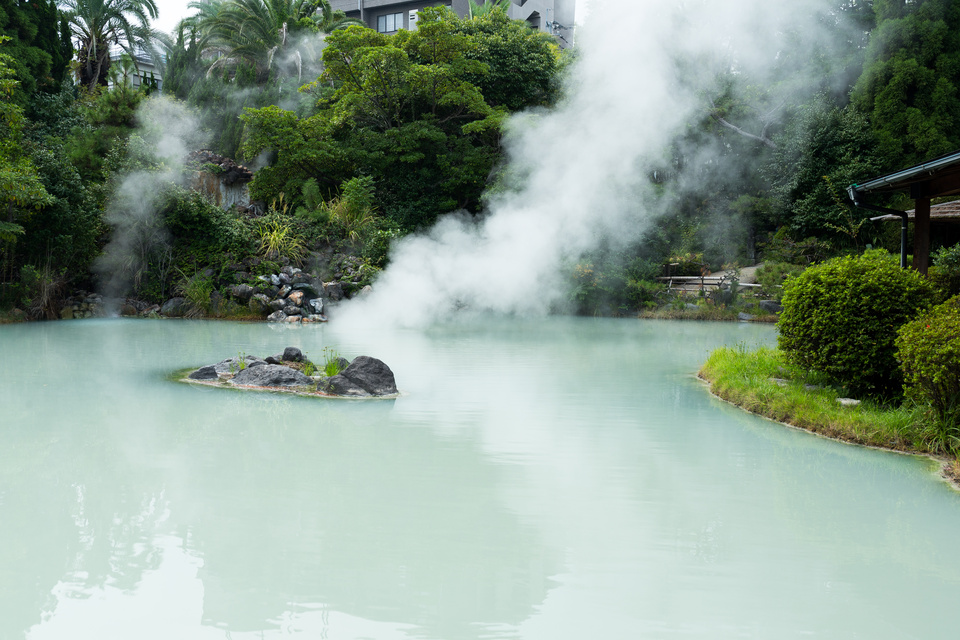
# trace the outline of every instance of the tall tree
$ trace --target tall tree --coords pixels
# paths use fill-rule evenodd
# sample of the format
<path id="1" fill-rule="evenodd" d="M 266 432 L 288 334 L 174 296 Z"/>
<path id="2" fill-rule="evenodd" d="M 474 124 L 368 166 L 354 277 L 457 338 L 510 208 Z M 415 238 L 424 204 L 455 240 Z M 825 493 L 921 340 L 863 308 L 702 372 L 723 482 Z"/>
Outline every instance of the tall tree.
<path id="1" fill-rule="evenodd" d="M 960 147 L 960 4 L 952 0 L 876 0 L 874 4 L 877 26 L 871 34 L 866 66 L 853 92 L 854 103 L 871 119 L 887 169 L 915 164 Z"/>
<path id="2" fill-rule="evenodd" d="M 211 72 L 222 67 L 235 73 L 236 68 L 245 65 L 255 69 L 257 82 L 265 83 L 279 62 L 301 77 L 304 60 L 312 52 L 304 50 L 300 35 L 343 28 L 352 24 L 363 24 L 356 20 L 347 18 L 343 12 L 332 10 L 328 0 L 196 0 L 188 5 L 198 13 L 185 21 L 186 25 L 196 30 L 199 35 L 198 43 L 202 52 L 216 54 L 217 58 L 210 68 Z"/>
<path id="3" fill-rule="evenodd" d="M 37 0 L 33 2 L 19 2 L 15 0 L 0 0 L 0 34 L 11 38 L 4 46 L 4 50 L 11 59 L 10 64 L 19 83 L 14 95 L 17 102 L 24 103 L 25 99 L 37 90 L 56 91 L 64 77 L 69 60 L 72 56 L 68 32 L 64 35 L 61 30 L 61 20 L 55 0 Z"/>
<path id="4" fill-rule="evenodd" d="M 155 0 L 61 0 L 65 12 L 77 44 L 78 71 L 80 84 L 92 90 L 98 85 L 106 86 L 110 64 L 110 48 L 117 46 L 133 57 L 137 51 L 150 51 L 155 32 L 149 27 L 149 20 L 157 18 L 158 12 Z"/>

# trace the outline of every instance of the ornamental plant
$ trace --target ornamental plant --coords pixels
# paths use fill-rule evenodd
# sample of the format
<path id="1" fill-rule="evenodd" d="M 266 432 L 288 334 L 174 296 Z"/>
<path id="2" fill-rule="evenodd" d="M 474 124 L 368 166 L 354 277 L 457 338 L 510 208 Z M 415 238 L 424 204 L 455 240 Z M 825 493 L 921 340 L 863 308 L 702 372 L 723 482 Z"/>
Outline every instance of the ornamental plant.
<path id="1" fill-rule="evenodd" d="M 960 444 L 960 296 L 954 296 L 942 304 L 936 306 L 900 328 L 896 342 L 896 356 L 899 361 L 904 380 L 904 396 L 922 403 L 929 403 L 934 419 L 935 440 L 942 450 L 956 450 Z"/>
<path id="2" fill-rule="evenodd" d="M 778 346 L 790 363 L 825 374 L 835 383 L 844 386 L 853 394 L 888 398 L 900 396 L 903 381 L 895 354 L 896 331 L 931 305 L 933 287 L 915 271 L 901 269 L 892 256 L 882 250 L 871 250 L 859 256 L 839 257 L 811 267 L 795 278 L 785 281 L 782 303 L 784 308 L 778 323 Z"/>

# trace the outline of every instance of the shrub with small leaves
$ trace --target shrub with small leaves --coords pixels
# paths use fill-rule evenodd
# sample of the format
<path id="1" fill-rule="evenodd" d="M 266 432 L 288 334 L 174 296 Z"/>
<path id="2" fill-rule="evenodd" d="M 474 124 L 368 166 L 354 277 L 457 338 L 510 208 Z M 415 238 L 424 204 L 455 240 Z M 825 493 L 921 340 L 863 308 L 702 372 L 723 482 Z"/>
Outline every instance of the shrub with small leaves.
<path id="1" fill-rule="evenodd" d="M 960 429 L 960 296 L 955 296 L 942 304 L 934 307 L 900 328 L 896 342 L 897 356 L 904 376 L 904 393 L 907 398 L 929 404 L 934 414 L 936 426 L 941 433 L 947 449 L 956 449 L 959 443 Z"/>
<path id="2" fill-rule="evenodd" d="M 915 271 L 900 268 L 892 256 L 881 250 L 872 250 L 861 255 L 836 258 L 809 268 L 796 278 L 788 279 L 784 286 L 783 309 L 778 325 L 778 346 L 791 363 L 825 374 L 835 382 L 848 388 L 851 393 L 881 397 L 900 396 L 902 382 L 894 347 L 897 330 L 931 305 L 933 287 Z"/>

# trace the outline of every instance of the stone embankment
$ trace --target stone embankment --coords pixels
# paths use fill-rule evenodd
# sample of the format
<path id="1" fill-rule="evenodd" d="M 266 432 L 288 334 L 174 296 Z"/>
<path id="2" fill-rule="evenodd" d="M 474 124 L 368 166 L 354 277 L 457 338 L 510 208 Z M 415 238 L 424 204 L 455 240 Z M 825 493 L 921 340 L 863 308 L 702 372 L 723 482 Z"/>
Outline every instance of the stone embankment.
<path id="1" fill-rule="evenodd" d="M 259 390 L 277 390 L 309 395 L 361 398 L 378 397 L 393 397 L 399 394 L 392 370 L 383 361 L 367 356 L 359 356 L 351 362 L 339 357 L 319 368 L 305 357 L 301 350 L 295 347 L 287 347 L 282 353 L 262 358 L 249 355 L 242 355 L 198 368 L 186 375 L 183 381 L 202 384 Z"/>
<path id="2" fill-rule="evenodd" d="M 66 300 L 60 310 L 61 319 L 76 319 L 114 315 L 137 317 L 199 318 L 204 317 L 259 319 L 281 323 L 311 323 L 326 322 L 328 309 L 349 298 L 366 293 L 371 287 L 365 283 L 369 278 L 362 261 L 352 256 L 336 256 L 332 262 L 333 268 L 327 271 L 328 279 L 291 265 L 282 266 L 277 272 L 257 276 L 250 274 L 261 262 L 255 259 L 227 266 L 219 276 L 209 269 L 198 276 L 209 279 L 214 287 L 207 300 L 199 300 L 183 295 L 167 299 L 159 305 L 132 298 L 107 298 L 99 294 L 79 291 Z"/>

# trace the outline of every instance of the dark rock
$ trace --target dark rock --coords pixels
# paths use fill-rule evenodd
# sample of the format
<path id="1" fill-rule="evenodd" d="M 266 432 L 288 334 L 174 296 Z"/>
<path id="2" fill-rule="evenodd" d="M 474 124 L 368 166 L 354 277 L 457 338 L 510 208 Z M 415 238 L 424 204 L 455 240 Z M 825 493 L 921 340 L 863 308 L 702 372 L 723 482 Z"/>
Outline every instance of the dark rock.
<path id="1" fill-rule="evenodd" d="M 271 311 L 270 300 L 266 295 L 257 293 L 252 296 L 247 304 L 249 309 L 254 313 L 261 315 L 265 315 Z"/>
<path id="2" fill-rule="evenodd" d="M 323 299 L 318 297 L 317 298 L 311 299 L 307 303 L 310 309 L 316 314 L 322 315 L 324 311 Z"/>
<path id="3" fill-rule="evenodd" d="M 353 381 L 340 374 L 323 380 L 318 386 L 316 390 L 326 393 L 343 396 L 364 397 L 368 397 L 372 395 L 365 389 Z"/>
<path id="4" fill-rule="evenodd" d="M 759 302 L 760 308 L 768 313 L 779 314 L 783 309 L 782 305 L 772 300 L 763 300 Z"/>
<path id="5" fill-rule="evenodd" d="M 295 305 L 289 304 L 283 307 L 282 312 L 289 316 L 298 316 L 302 315 L 301 309 Z"/>
<path id="6" fill-rule="evenodd" d="M 286 366 L 270 364 L 263 364 L 262 366 L 248 367 L 232 378 L 232 384 L 241 385 L 276 387 L 287 387 L 309 385 L 313 384 L 313 380 L 299 371 Z"/>
<path id="7" fill-rule="evenodd" d="M 367 356 L 358 356 L 344 369 L 338 375 L 346 378 L 356 385 L 362 388 L 370 394 L 375 396 L 390 395 L 398 393 L 393 372 L 385 363 L 378 359 Z"/>
<path id="8" fill-rule="evenodd" d="M 276 297 L 279 298 L 286 298 L 292 290 L 292 286 L 285 284 L 279 290 Z"/>
<path id="9" fill-rule="evenodd" d="M 291 285 L 293 281 L 291 276 L 285 273 L 279 273 L 278 278 L 283 285 Z"/>
<path id="10" fill-rule="evenodd" d="M 279 310 L 270 314 L 267 318 L 267 322 L 285 322 L 287 319 L 287 315 L 283 311 Z"/>
<path id="11" fill-rule="evenodd" d="M 276 354 L 278 355 L 273 355 L 265 357 L 265 362 L 268 364 L 274 364 L 278 365 L 283 364 L 282 354 Z"/>
<path id="12" fill-rule="evenodd" d="M 739 312 L 738 315 L 738 320 L 741 321 L 752 321 L 755 317 L 751 314 L 743 312 Z"/>
<path id="13" fill-rule="evenodd" d="M 189 379 L 198 380 L 213 380 L 219 378 L 215 365 L 208 365 L 198 369 L 198 370 L 191 372 L 188 376 Z"/>
<path id="14" fill-rule="evenodd" d="M 283 361 L 294 362 L 303 362 L 305 359 L 302 351 L 298 348 L 290 346 L 284 349 L 284 351 L 281 357 Z"/>
<path id="15" fill-rule="evenodd" d="M 229 290 L 231 295 L 243 303 L 247 303 L 254 294 L 254 290 L 252 286 L 245 284 L 232 285 Z"/>
<path id="16" fill-rule="evenodd" d="M 134 305 L 125 303 L 119 307 L 119 312 L 121 316 L 135 316 L 139 313 Z"/>
<path id="17" fill-rule="evenodd" d="M 293 283 L 295 288 L 298 288 L 297 285 L 308 285 L 308 287 L 312 280 L 310 274 L 299 272 L 292 276 Z"/>
<path id="18" fill-rule="evenodd" d="M 344 297 L 344 293 L 343 288 L 340 282 L 328 282 L 323 284 L 324 294 L 333 301 L 341 301 Z"/>
<path id="19" fill-rule="evenodd" d="M 300 282 L 292 285 L 294 290 L 301 291 L 303 292 L 306 298 L 313 298 L 320 297 L 320 292 L 313 285 L 308 282 Z"/>
<path id="20" fill-rule="evenodd" d="M 160 314 L 171 317 L 180 317 L 184 315 L 187 305 L 186 299 L 182 297 L 174 297 L 164 303 L 160 309 Z"/>
<path id="21" fill-rule="evenodd" d="M 248 367 L 253 366 L 257 362 L 263 363 L 263 360 L 254 356 L 248 355 L 246 356 L 226 359 L 212 366 L 215 368 L 216 372 L 221 374 L 228 373 L 235 374 Z"/>
<path id="22" fill-rule="evenodd" d="M 288 304 L 284 299 L 278 298 L 273 300 L 268 303 L 269 308 L 275 311 L 282 310 Z"/>
<path id="23" fill-rule="evenodd" d="M 291 291 L 286 297 L 286 299 L 289 303 L 300 307 L 303 303 L 304 293 L 301 291 Z"/>

